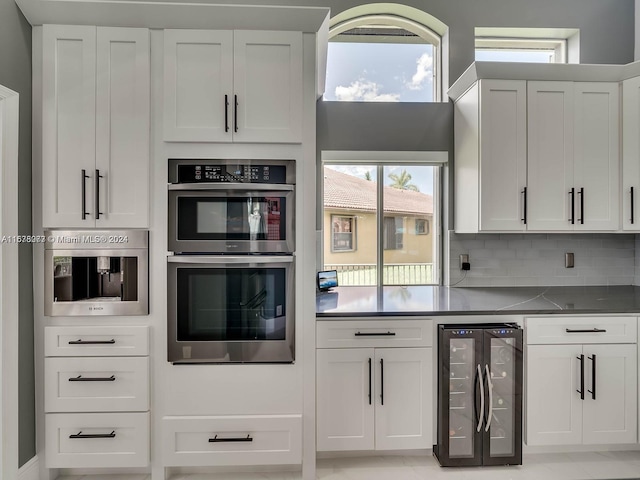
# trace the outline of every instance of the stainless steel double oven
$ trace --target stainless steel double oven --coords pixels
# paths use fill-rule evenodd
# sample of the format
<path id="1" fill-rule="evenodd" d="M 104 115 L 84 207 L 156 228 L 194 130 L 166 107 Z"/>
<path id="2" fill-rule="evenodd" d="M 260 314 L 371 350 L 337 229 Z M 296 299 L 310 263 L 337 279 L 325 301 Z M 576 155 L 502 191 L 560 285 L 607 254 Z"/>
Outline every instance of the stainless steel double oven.
<path id="1" fill-rule="evenodd" d="M 213 160 L 169 159 L 168 222 L 168 360 L 174 363 L 290 363 L 294 361 L 294 342 L 295 162 L 291 160 Z"/>

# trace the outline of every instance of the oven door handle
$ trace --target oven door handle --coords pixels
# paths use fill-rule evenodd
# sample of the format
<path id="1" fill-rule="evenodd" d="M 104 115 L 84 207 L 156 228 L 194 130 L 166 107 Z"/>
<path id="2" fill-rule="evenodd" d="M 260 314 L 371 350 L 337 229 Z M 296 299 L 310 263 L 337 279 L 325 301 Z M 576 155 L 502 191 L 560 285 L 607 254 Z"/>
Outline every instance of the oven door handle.
<path id="1" fill-rule="evenodd" d="M 277 264 L 293 263 L 295 258 L 291 255 L 274 256 L 250 255 L 239 256 L 216 255 L 168 255 L 167 258 L 168 263 L 195 264 L 216 264 L 218 265 L 231 264 L 235 265 L 240 264 L 250 265 Z"/>
<path id="2" fill-rule="evenodd" d="M 191 191 L 198 191 L 202 190 L 209 191 L 216 190 L 227 191 L 231 190 L 242 191 L 294 191 L 295 186 L 291 184 L 247 183 L 184 183 L 180 184 L 168 183 L 168 190 L 173 190 L 182 191 L 186 190 Z"/>

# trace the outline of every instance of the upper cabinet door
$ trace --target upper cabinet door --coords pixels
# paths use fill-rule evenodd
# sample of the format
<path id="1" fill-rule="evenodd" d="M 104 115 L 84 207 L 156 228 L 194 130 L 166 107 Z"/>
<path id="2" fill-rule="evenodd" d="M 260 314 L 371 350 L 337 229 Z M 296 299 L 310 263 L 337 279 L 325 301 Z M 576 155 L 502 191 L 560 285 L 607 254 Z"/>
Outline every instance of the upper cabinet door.
<path id="1" fill-rule="evenodd" d="M 576 220 L 575 207 L 577 199 L 576 191 L 572 193 L 573 183 L 573 129 L 574 115 L 572 82 L 530 81 L 527 86 L 528 90 L 528 205 L 528 230 L 572 230 Z"/>
<path id="2" fill-rule="evenodd" d="M 622 190 L 621 194 L 622 226 L 624 230 L 640 231 L 640 109 L 640 76 L 623 81 L 622 90 L 622 125 L 623 129 L 622 142 Z"/>
<path id="3" fill-rule="evenodd" d="M 527 185 L 527 117 L 526 80 L 480 80 L 480 89 L 480 231 L 522 231 L 526 229 L 525 220 L 525 189 Z"/>
<path id="4" fill-rule="evenodd" d="M 42 100 L 43 116 L 42 122 L 43 200 L 43 227 L 94 227 L 93 204 L 93 188 L 95 161 L 96 62 L 96 27 L 43 25 L 43 96 Z"/>
<path id="5" fill-rule="evenodd" d="M 164 30 L 164 141 L 177 141 L 232 142 L 233 120 L 233 35 L 232 31 L 168 30 Z"/>
<path id="6" fill-rule="evenodd" d="M 619 84 L 611 82 L 575 82 L 574 87 L 574 183 L 576 194 L 576 230 L 605 230 L 616 231 L 619 226 Z"/>
<path id="7" fill-rule="evenodd" d="M 234 97 L 233 101 L 234 119 L 234 141 L 243 142 L 301 143 L 302 105 L 302 32 L 247 31 L 234 31 Z"/>
<path id="8" fill-rule="evenodd" d="M 149 33 L 147 29 L 122 28 L 99 28 L 97 32 L 97 87 L 96 118 L 96 170 L 94 174 L 96 227 L 148 227 L 149 166 L 150 66 L 149 62 L 150 54 Z"/>

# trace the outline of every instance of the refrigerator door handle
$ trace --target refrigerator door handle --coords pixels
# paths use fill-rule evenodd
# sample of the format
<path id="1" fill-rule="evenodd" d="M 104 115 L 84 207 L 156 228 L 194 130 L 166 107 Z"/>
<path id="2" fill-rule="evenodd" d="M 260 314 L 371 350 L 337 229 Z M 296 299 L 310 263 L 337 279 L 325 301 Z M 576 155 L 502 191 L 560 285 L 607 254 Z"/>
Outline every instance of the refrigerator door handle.
<path id="1" fill-rule="evenodd" d="M 486 424 L 485 428 L 485 432 L 489 431 L 491 424 L 493 412 L 492 413 L 493 407 L 493 386 L 491 381 L 491 377 L 489 368 L 487 364 L 485 364 L 485 368 L 487 379 L 489 398 L 489 410 Z"/>
<path id="2" fill-rule="evenodd" d="M 478 420 L 478 424 L 476 429 L 478 433 L 481 431 L 484 418 L 484 397 L 485 399 L 484 390 L 484 383 L 483 374 L 481 369 L 480 364 L 477 364 L 477 374 L 478 372 L 477 380 L 479 380 L 480 386 L 480 416 Z"/>

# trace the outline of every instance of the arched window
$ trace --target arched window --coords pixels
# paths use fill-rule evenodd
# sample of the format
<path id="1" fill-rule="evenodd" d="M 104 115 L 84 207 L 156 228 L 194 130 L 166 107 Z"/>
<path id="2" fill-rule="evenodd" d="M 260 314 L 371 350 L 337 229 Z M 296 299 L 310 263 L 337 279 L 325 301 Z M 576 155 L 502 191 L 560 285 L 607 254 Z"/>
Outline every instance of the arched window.
<path id="1" fill-rule="evenodd" d="M 442 34 L 446 30 L 446 26 L 433 17 L 415 8 L 394 4 L 371 4 L 347 10 L 336 16 L 331 22 L 327 60 L 327 73 L 324 100 L 336 101 L 397 102 L 432 102 L 441 100 Z"/>

